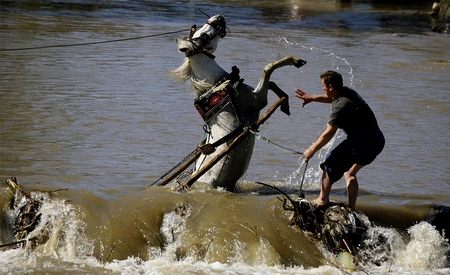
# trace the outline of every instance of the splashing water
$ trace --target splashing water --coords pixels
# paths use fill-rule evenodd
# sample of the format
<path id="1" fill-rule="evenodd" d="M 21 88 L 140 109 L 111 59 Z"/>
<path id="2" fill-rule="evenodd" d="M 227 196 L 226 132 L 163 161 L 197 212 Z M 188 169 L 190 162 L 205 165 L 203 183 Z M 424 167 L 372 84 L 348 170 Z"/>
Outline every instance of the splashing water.
<path id="1" fill-rule="evenodd" d="M 242 231 L 230 231 L 228 239 L 216 234 L 219 228 L 209 227 L 205 236 L 198 236 L 196 232 L 205 225 L 195 223 L 199 209 L 187 203 L 178 204 L 175 210 L 163 214 L 159 230 L 164 240 L 162 247 L 147 246 L 149 258 L 145 260 L 135 255 L 122 260 L 111 259 L 111 262 L 93 256 L 94 244 L 101 240 L 90 240 L 87 236 L 86 225 L 83 221 L 85 214 L 76 205 L 70 204 L 65 200 L 50 198 L 47 193 L 37 195 L 44 202 L 41 209 L 42 217 L 40 224 L 27 238 L 41 238 L 42 242 L 34 249 L 13 249 L 1 252 L 5 259 L 15 259 L 14 263 L 1 261 L 0 272 L 7 272 L 12 268 L 14 274 L 24 273 L 35 268 L 42 270 L 51 270 L 53 264 L 63 265 L 62 269 L 67 270 L 81 271 L 85 268 L 92 270 L 98 269 L 97 274 L 116 272 L 123 274 L 133 273 L 148 274 L 170 274 L 170 271 L 179 272 L 179 270 L 197 272 L 203 270 L 210 274 L 219 274 L 233 270 L 237 275 L 239 270 L 247 274 L 341 274 L 341 258 L 321 248 L 322 257 L 329 263 L 334 263 L 339 267 L 321 266 L 317 268 L 287 267 L 280 262 L 280 256 L 283 252 L 275 247 L 269 233 L 270 227 L 251 226 L 246 223 L 241 225 Z M 362 270 L 369 273 L 414 274 L 419 271 L 435 270 L 448 267 L 449 244 L 433 226 L 424 221 L 411 227 L 407 230 L 408 236 L 397 231 L 397 229 L 371 225 L 365 237 L 365 247 L 363 252 L 367 257 L 355 270 Z M 247 232 L 255 238 L 255 242 L 244 241 L 243 236 Z M 359 218 L 370 225 L 369 218 L 360 212 Z M 226 252 L 229 256 L 226 262 L 218 261 Z M 144 235 L 152 232 L 143 232 Z"/>
<path id="2" fill-rule="evenodd" d="M 432 225 L 426 222 L 422 222 L 416 225 L 415 225 L 408 229 L 408 234 L 411 236 L 409 241 L 398 253 L 398 265 L 408 270 L 429 270 L 433 269 L 444 268 L 448 266 L 448 255 L 450 255 L 450 249 L 448 241 L 444 239 Z"/>
<path id="3" fill-rule="evenodd" d="M 291 42 L 285 37 L 272 38 L 278 43 L 277 49 L 274 50 L 278 53 L 278 57 L 285 56 L 288 51 L 294 48 L 307 50 L 307 52 L 311 52 L 315 58 L 310 59 L 313 60 L 320 60 L 319 68 L 326 66 L 324 70 L 328 70 L 331 68 L 338 71 L 345 68 L 348 70 L 347 75 L 349 82 L 349 87 L 354 87 L 353 82 L 354 77 L 353 73 L 353 69 L 349 62 L 346 58 L 340 56 L 335 53 L 319 47 L 313 46 L 306 46 L 300 42 Z M 282 48 L 285 51 L 281 51 Z"/>
<path id="4" fill-rule="evenodd" d="M 298 169 L 290 176 L 285 179 L 285 183 L 291 186 L 296 185 L 300 185 L 301 181 L 302 181 L 302 177 L 305 177 L 303 187 L 304 189 L 313 188 L 317 188 L 319 183 L 319 189 L 321 182 L 322 175 L 322 171 L 318 165 L 311 165 L 310 168 L 307 168 L 305 173 L 304 171 L 306 163 L 303 160 Z M 339 135 L 335 135 L 328 143 L 317 152 L 317 160 L 319 163 L 323 161 L 333 146 L 335 142 Z"/>

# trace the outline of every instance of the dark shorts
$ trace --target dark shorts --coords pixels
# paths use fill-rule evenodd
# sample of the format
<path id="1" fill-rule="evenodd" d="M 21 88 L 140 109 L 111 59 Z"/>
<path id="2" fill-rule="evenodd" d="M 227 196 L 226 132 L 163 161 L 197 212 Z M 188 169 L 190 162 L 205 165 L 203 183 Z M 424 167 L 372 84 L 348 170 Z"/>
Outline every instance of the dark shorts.
<path id="1" fill-rule="evenodd" d="M 367 165 L 374 161 L 377 155 L 380 154 L 384 147 L 385 143 L 385 138 L 380 130 L 373 130 L 375 131 L 365 132 L 354 136 L 348 137 L 328 154 L 324 162 L 320 165 L 321 169 L 327 172 L 332 182 L 338 181 L 354 164 Z"/>

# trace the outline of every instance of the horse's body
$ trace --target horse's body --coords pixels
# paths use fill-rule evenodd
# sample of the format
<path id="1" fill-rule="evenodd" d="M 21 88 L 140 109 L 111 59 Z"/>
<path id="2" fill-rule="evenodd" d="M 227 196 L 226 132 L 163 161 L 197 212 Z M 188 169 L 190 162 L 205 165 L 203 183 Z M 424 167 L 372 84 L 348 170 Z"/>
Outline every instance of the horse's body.
<path id="1" fill-rule="evenodd" d="M 198 98 L 230 74 L 217 64 L 212 53 L 216 50 L 219 39 L 226 35 L 224 17 L 220 14 L 210 18 L 202 28 L 196 30 L 194 26 L 190 37 L 177 41 L 179 50 L 187 55 L 182 66 L 170 73 L 182 83 L 190 80 L 192 89 Z M 233 96 L 232 104 L 228 104 L 216 115 L 210 120 L 206 122 L 207 133 L 206 144 L 213 144 L 239 127 L 245 125 L 249 125 L 258 120 L 260 111 L 267 105 L 267 95 L 270 88 L 280 97 L 289 97 L 269 79 L 271 74 L 277 68 L 288 65 L 299 67 L 307 63 L 299 58 L 286 57 L 278 61 L 267 65 L 256 88 L 240 83 L 237 87 L 237 95 Z M 199 181 L 208 183 L 215 187 L 221 187 L 230 191 L 234 190 L 236 182 L 243 176 L 247 169 L 253 152 L 255 137 L 250 134 L 242 140 L 222 159 L 200 177 Z M 197 172 L 227 146 L 234 138 L 230 138 L 224 142 L 218 145 L 214 153 L 208 155 L 202 154 L 196 164 Z M 289 106 L 286 100 L 280 109 L 289 115 Z"/>

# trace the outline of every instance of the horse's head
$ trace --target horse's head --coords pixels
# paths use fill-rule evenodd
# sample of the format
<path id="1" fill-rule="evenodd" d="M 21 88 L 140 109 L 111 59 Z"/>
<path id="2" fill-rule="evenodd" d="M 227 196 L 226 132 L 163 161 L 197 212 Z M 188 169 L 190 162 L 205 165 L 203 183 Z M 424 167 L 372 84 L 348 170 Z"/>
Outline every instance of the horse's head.
<path id="1" fill-rule="evenodd" d="M 181 40 L 177 40 L 178 46 L 179 51 L 184 53 L 188 57 L 196 54 L 203 53 L 210 55 L 216 50 L 219 38 L 222 38 L 226 36 L 226 24 L 224 16 L 221 13 L 212 17 L 199 29 L 197 29 L 195 24 L 191 29 L 190 37 L 186 37 Z"/>

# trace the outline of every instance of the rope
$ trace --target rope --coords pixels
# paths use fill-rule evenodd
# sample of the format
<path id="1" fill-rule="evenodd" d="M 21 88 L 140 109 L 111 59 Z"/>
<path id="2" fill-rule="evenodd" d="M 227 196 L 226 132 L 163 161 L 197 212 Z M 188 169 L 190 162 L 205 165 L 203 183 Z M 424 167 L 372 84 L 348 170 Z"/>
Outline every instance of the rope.
<path id="1" fill-rule="evenodd" d="M 112 40 L 111 40 L 92 42 L 81 43 L 71 44 L 53 45 L 45 46 L 40 46 L 32 47 L 20 48 L 4 49 L 0 49 L 0 52 L 15 51 L 35 50 L 38 49 L 56 48 L 69 47 L 82 46 L 91 45 L 102 44 L 120 42 L 134 40 L 160 36 L 177 33 L 186 31 L 191 29 L 184 29 L 184 30 L 162 33 L 158 34 L 150 35 L 135 37 Z"/>
<path id="2" fill-rule="evenodd" d="M 251 133 L 255 135 L 258 139 L 263 140 L 272 145 L 284 151 L 289 152 L 290 152 L 295 155 L 296 154 L 303 154 L 302 152 L 296 151 L 294 150 L 278 144 L 258 134 L 254 131 L 253 130 L 249 130 Z M 308 164 L 308 162 L 305 162 L 305 166 L 301 182 L 299 191 L 299 195 L 302 199 L 306 197 L 302 191 L 302 188 L 306 173 Z"/>
<path id="3" fill-rule="evenodd" d="M 278 144 L 258 134 L 252 130 L 249 131 L 256 136 L 259 140 L 263 140 L 270 144 L 271 144 L 276 147 L 282 150 L 282 151 L 289 152 L 295 155 L 298 154 L 303 154 L 302 152 L 296 151 L 292 149 L 286 147 Z"/>

